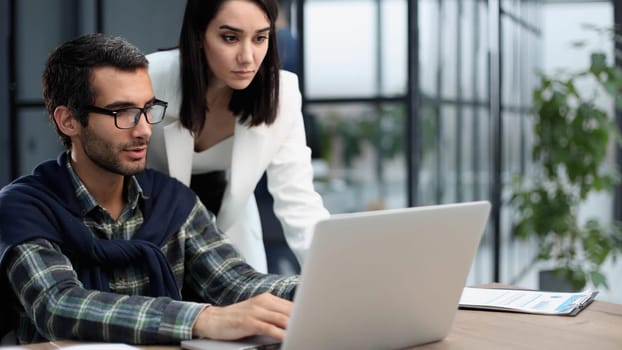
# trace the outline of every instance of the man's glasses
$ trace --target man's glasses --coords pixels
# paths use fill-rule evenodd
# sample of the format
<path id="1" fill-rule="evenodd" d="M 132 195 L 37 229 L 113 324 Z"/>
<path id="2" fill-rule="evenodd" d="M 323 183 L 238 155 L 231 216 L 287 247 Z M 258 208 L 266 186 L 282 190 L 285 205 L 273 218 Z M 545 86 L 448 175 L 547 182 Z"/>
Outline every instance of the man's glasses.
<path id="1" fill-rule="evenodd" d="M 85 112 L 102 114 L 112 116 L 114 117 L 115 126 L 120 129 L 130 129 L 135 127 L 140 121 L 141 115 L 145 115 L 147 123 L 152 124 L 160 123 L 164 118 L 168 103 L 167 102 L 156 99 L 147 106 L 142 108 L 134 107 L 123 108 L 115 110 L 111 110 L 94 106 L 86 106 L 84 109 Z"/>

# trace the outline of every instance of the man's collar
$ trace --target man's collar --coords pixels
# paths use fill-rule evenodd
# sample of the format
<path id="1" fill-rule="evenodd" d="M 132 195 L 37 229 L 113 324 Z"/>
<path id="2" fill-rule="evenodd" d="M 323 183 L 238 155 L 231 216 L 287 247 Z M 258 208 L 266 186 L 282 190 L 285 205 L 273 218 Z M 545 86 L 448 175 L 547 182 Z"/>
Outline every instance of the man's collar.
<path id="1" fill-rule="evenodd" d="M 71 162 L 71 156 L 70 151 L 66 151 L 66 158 L 65 166 L 70 176 L 71 182 L 74 187 L 76 196 L 80 206 L 80 212 L 83 217 L 97 207 L 101 207 L 95 198 L 90 193 L 73 168 Z M 136 208 L 140 200 L 145 198 L 142 188 L 135 176 L 126 176 L 124 183 L 125 188 L 123 193 L 126 195 L 126 201 L 130 206 L 133 211 Z"/>

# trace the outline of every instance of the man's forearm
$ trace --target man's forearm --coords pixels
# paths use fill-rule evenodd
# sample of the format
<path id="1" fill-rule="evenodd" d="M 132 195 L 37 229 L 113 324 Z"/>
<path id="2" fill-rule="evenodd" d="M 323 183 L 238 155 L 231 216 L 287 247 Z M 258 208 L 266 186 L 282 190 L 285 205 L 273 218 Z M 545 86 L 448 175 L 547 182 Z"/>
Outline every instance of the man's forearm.
<path id="1" fill-rule="evenodd" d="M 84 289 L 78 280 L 69 261 L 49 243 L 38 240 L 36 244 L 28 243 L 17 246 L 13 251 L 8 270 L 9 279 L 28 317 L 41 334 L 39 336 L 49 339 L 71 339 L 118 342 L 137 344 L 162 343 L 172 343 L 192 337 L 192 324 L 205 305 L 171 300 L 170 298 L 156 298 L 140 296 L 130 296 Z M 17 334 L 23 338 L 36 339 L 34 334 Z"/>

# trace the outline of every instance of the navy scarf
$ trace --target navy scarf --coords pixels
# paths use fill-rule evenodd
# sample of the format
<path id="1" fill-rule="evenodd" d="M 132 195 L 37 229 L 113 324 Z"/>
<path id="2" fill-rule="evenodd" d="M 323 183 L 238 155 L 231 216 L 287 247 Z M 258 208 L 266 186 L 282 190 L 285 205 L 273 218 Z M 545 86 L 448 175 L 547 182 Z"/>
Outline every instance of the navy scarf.
<path id="1" fill-rule="evenodd" d="M 80 280 L 87 289 L 109 291 L 107 271 L 132 264 L 146 267 L 150 280 L 150 296 L 167 296 L 178 300 L 182 298 L 167 260 L 160 248 L 172 234 L 176 233 L 187 218 L 196 201 L 196 195 L 181 183 L 165 175 L 153 170 L 147 170 L 136 176 L 146 198 L 142 202 L 143 224 L 134 234 L 131 240 L 106 240 L 94 239 L 87 227 L 83 224 L 79 203 L 66 166 L 67 157 L 65 153 L 59 156 L 58 160 L 45 162 L 35 168 L 32 175 L 21 177 L 0 190 L 0 297 L 11 289 L 7 286 L 2 284 L 6 283 L 4 263 L 7 253 L 13 246 L 34 238 L 45 238 L 60 245 L 73 263 Z"/>

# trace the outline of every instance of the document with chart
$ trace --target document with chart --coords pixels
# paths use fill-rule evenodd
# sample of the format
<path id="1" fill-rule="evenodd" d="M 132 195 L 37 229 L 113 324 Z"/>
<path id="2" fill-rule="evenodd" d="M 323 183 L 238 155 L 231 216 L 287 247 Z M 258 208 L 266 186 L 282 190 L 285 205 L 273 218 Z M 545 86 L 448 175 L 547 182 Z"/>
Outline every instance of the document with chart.
<path id="1" fill-rule="evenodd" d="M 574 293 L 508 289 L 486 288 L 477 288 L 465 287 L 461 296 L 459 304 L 459 308 L 472 309 L 491 310 L 554 315 L 567 315 L 574 316 L 591 302 L 599 291 L 589 290 Z"/>

